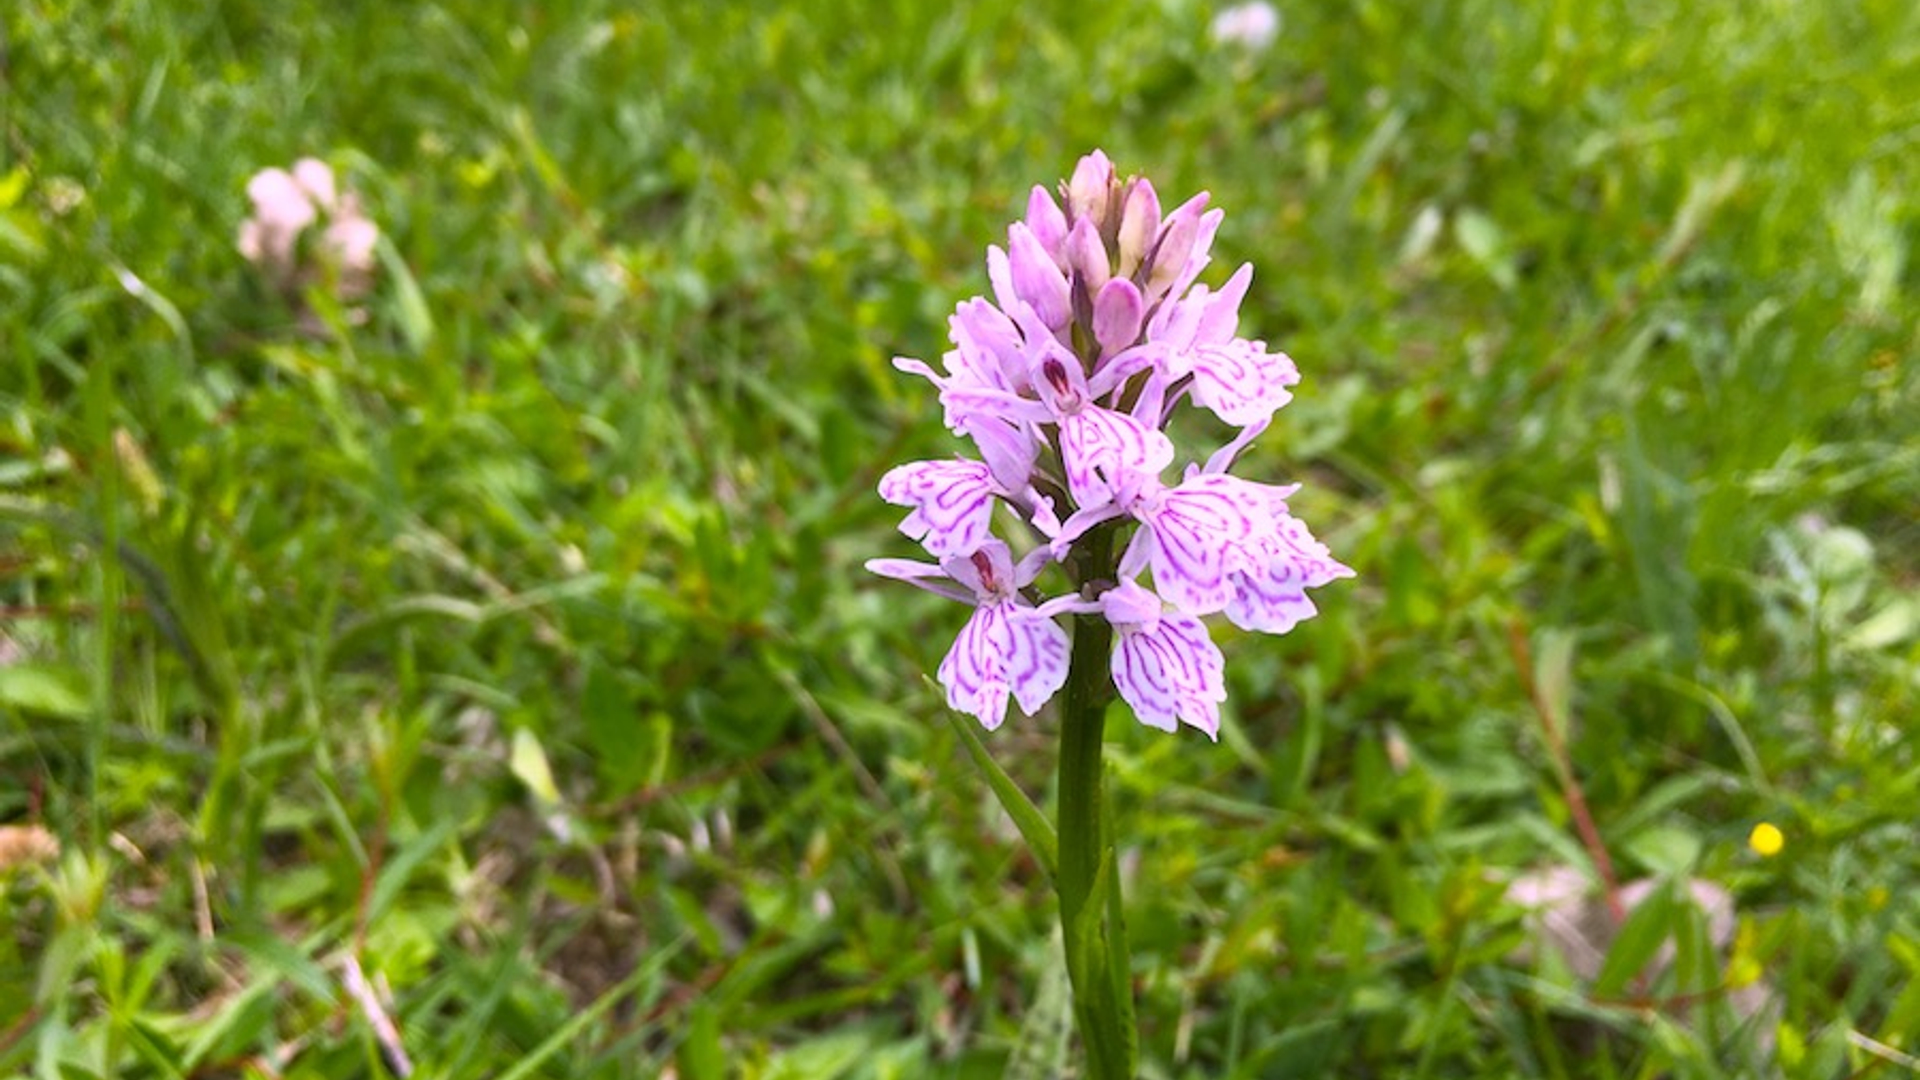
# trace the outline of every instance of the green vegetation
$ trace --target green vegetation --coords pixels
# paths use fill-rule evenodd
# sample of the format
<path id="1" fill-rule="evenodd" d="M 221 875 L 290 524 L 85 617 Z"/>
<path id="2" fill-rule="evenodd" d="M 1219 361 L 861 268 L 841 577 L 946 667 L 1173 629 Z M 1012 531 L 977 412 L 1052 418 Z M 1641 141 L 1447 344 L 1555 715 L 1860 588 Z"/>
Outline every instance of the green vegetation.
<path id="1" fill-rule="evenodd" d="M 1228 212 L 1210 281 L 1253 259 L 1250 329 L 1292 353 L 1307 380 L 1241 472 L 1307 484 L 1295 505 L 1360 577 L 1319 591 L 1324 614 L 1281 640 L 1219 630 L 1232 694 L 1221 745 L 1108 720 L 1147 1076 L 1708 1077 L 1900 1075 L 1920 1048 L 1920 599 L 1920 304 L 1920 8 L 1909 2 L 1288 4 L 1279 43 L 1258 57 L 1211 45 L 1200 4 L 681 5 L 10 0 L 0 30 L 0 824 L 46 826 L 63 852 L 0 870 L 0 1074 L 45 1077 L 386 1076 L 377 1034 L 343 984 L 357 959 L 422 1077 L 1058 1077 L 1070 1019 L 1049 891 L 949 725 L 928 678 L 961 621 L 950 605 L 865 576 L 862 559 L 912 553 L 872 486 L 889 463 L 954 449 L 928 388 L 889 369 L 891 355 L 939 356 L 951 304 L 986 287 L 981 255 L 1043 183 L 1097 145 L 1172 195 L 1207 188 Z M 1543 717 L 1552 721 L 1619 877 L 1701 878 L 1732 891 L 1738 927 L 1720 950 L 1670 889 L 1635 911 L 1595 986 L 1536 948 L 1501 882 L 1528 869 L 1589 865 Z M 234 250 L 251 174 L 310 153 L 328 160 L 385 232 L 363 319 L 319 288 L 282 298 Z M 1048 798 L 1056 730 L 1047 715 L 984 740 L 1035 798 Z M 1762 820 L 1785 838 L 1765 859 L 1746 840 Z M 1774 1000 L 1744 1027 L 1730 989 Z M 1671 936 L 1674 962 L 1638 969 Z"/>

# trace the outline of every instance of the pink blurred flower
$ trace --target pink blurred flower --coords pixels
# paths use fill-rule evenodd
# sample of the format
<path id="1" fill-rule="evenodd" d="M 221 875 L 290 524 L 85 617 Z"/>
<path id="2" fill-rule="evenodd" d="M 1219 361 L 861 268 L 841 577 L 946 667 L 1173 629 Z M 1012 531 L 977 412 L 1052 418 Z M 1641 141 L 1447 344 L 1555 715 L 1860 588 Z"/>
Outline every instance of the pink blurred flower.
<path id="1" fill-rule="evenodd" d="M 238 251 L 265 272 L 277 288 L 295 293 L 317 279 L 331 278 L 341 299 L 360 299 L 370 290 L 374 268 L 374 250 L 380 234 L 377 225 L 365 215 L 355 194 L 338 192 L 332 170 L 323 162 L 311 157 L 299 159 L 290 170 L 273 167 L 258 172 L 246 185 L 254 215 L 242 223 L 237 240 Z M 299 240 L 324 218 L 325 224 L 303 257 Z"/>
<path id="2" fill-rule="evenodd" d="M 1210 26 L 1210 36 L 1216 44 L 1243 48 L 1252 51 L 1264 51 L 1276 40 L 1280 30 L 1280 15 L 1276 8 L 1265 0 L 1253 0 L 1226 8 L 1217 13 Z"/>

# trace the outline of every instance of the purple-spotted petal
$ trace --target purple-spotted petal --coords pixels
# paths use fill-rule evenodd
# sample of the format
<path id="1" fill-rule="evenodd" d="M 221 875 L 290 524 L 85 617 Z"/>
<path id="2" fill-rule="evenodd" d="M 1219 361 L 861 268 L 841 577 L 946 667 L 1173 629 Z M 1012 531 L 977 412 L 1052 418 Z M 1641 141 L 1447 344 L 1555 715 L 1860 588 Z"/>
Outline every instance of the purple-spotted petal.
<path id="1" fill-rule="evenodd" d="M 1288 388 L 1301 381 L 1298 369 L 1286 354 L 1266 352 L 1262 343 L 1237 338 L 1225 344 L 1202 346 L 1194 351 L 1191 365 L 1193 401 L 1215 413 L 1225 423 L 1242 427 L 1268 420 L 1276 410 L 1292 399 Z"/>
<path id="2" fill-rule="evenodd" d="M 1039 617 L 1030 608 L 1009 605 L 1007 609 L 1012 646 L 1007 656 L 1007 675 L 1015 698 L 1025 715 L 1032 716 L 1063 686 L 1068 674 L 1069 643 L 1066 632 L 1049 618 Z"/>
<path id="3" fill-rule="evenodd" d="M 1034 714 L 1064 683 L 1067 671 L 1068 642 L 1065 632 L 1056 624 L 1009 600 L 980 607 L 963 627 L 937 672 L 951 708 L 973 715 L 990 731 L 1003 722 L 1010 694 L 1028 716 Z"/>
<path id="4" fill-rule="evenodd" d="M 923 545 L 930 555 L 941 557 L 973 553 L 988 539 L 997 490 L 991 470 L 982 462 L 963 460 L 935 460 L 910 463 L 896 467 L 884 475 L 877 489 L 886 502 L 913 509 L 899 526 L 901 532 Z"/>
<path id="5" fill-rule="evenodd" d="M 1112 661 L 1112 674 L 1119 693 L 1142 724 L 1171 733 L 1180 721 L 1199 729 L 1217 741 L 1219 726 L 1219 705 L 1226 700 L 1223 657 L 1198 618 L 1168 612 L 1152 624 L 1121 625 Z"/>
<path id="6" fill-rule="evenodd" d="M 1133 513 L 1142 521 L 1147 538 L 1137 542 L 1149 546 L 1148 555 L 1156 591 L 1187 614 L 1204 615 L 1224 609 L 1234 595 L 1226 576 L 1249 566 L 1258 555 L 1258 542 L 1274 529 L 1267 494 L 1260 486 L 1225 474 L 1199 474 L 1172 488 L 1142 500 Z"/>
<path id="7" fill-rule="evenodd" d="M 1276 516 L 1276 527 L 1262 543 L 1263 561 L 1231 577 L 1233 597 L 1225 609 L 1226 617 L 1237 626 L 1250 631 L 1283 634 L 1318 611 L 1305 591 L 1355 574 L 1352 570 L 1331 557 L 1329 550 L 1310 534 L 1304 523 L 1289 515 L 1281 514 Z"/>
<path id="8" fill-rule="evenodd" d="M 1135 477 L 1153 477 L 1171 463 L 1176 451 L 1167 436 L 1130 415 L 1090 405 L 1059 420 L 1060 444 L 1069 490 L 1077 506 L 1088 507 L 1108 500 L 1113 487 Z"/>
<path id="9" fill-rule="evenodd" d="M 978 608 L 962 628 L 937 670 L 937 679 L 946 690 L 948 707 L 975 716 L 986 729 L 995 731 L 1003 722 L 1011 689 L 1005 674 L 1003 658 L 1012 645 L 1003 608 L 1011 605 L 994 605 Z"/>

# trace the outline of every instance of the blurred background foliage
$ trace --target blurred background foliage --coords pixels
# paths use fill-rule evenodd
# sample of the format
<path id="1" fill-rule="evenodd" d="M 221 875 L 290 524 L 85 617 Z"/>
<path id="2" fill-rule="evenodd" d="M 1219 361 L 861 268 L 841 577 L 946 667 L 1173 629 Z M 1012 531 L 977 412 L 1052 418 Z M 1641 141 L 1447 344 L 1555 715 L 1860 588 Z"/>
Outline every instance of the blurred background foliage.
<path id="1" fill-rule="evenodd" d="M 864 576 L 863 558 L 909 552 L 871 488 L 889 464 L 953 451 L 929 392 L 887 362 L 944 351 L 946 312 L 986 286 L 981 254 L 1042 184 L 1096 145 L 1176 198 L 1204 187 L 1228 212 L 1210 278 L 1256 263 L 1245 328 L 1293 354 L 1307 379 L 1245 472 L 1307 484 L 1296 506 L 1360 577 L 1321 591 L 1323 615 L 1282 640 L 1221 631 L 1233 700 L 1221 745 L 1110 724 L 1148 1076 L 1893 1076 L 1920 1054 L 1920 774 L 1912 734 L 1920 688 L 1920 420 L 1913 242 L 1920 233 L 1920 9 L 1904 2 L 1287 4 L 1270 50 L 1214 42 L 1204 3 L 691 5 L 13 0 L 0 25 L 0 824 L 45 827 L 62 847 L 0 868 L 0 1071 L 40 1077 L 381 1076 L 398 1067 L 345 981 L 359 964 L 419 1075 L 451 1077 L 1047 1077 L 1067 1072 L 1065 995 L 1045 883 L 956 747 L 929 673 L 959 624 L 953 608 Z M 329 161 L 383 229 L 378 284 L 362 316 L 326 295 L 278 296 L 234 250 L 251 174 L 311 153 Z M 1723 941 L 1683 902 L 1636 908 L 1594 984 L 1539 945 L 1503 883 L 1546 866 L 1589 870 L 1542 718 L 1564 726 L 1569 760 L 1620 877 L 1717 883 L 1738 913 Z M 1011 722 L 989 745 L 1039 797 L 1051 781 L 1051 722 Z M 1771 858 L 1746 844 L 1760 820 L 1785 838 Z"/>

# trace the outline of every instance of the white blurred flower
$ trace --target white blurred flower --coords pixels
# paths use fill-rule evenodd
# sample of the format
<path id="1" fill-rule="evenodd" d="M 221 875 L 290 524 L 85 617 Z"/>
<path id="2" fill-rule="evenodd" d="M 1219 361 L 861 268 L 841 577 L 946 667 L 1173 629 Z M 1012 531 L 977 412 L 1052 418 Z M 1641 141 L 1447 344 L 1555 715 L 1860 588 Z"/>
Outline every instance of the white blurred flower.
<path id="1" fill-rule="evenodd" d="M 1233 5 L 1218 12 L 1210 25 L 1210 36 L 1217 45 L 1245 48 L 1250 51 L 1264 51 L 1277 39 L 1281 26 L 1279 10 L 1265 0 L 1252 0 L 1250 2 Z"/>

